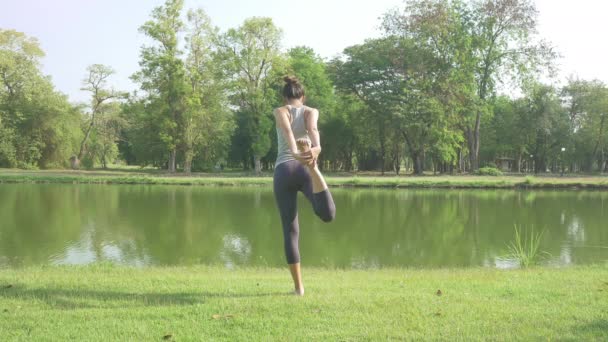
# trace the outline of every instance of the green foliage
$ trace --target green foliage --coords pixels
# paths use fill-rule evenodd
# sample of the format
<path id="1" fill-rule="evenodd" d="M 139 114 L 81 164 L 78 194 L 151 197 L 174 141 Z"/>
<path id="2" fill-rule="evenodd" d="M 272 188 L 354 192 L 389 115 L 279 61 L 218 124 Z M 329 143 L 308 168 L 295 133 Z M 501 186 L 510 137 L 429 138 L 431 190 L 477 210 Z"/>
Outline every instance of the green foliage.
<path id="1" fill-rule="evenodd" d="M 224 72 L 233 95 L 231 99 L 233 105 L 237 108 L 237 135 L 236 140 L 242 143 L 244 160 L 253 159 L 257 173 L 261 170 L 261 158 L 265 156 L 271 147 L 271 130 L 273 126 L 272 111 L 273 103 L 276 99 L 273 86 L 277 80 L 270 77 L 274 66 L 280 63 L 279 49 L 282 33 L 280 29 L 276 27 L 271 18 L 249 18 L 241 26 L 235 29 L 231 29 L 219 39 L 219 53 L 220 59 L 223 63 Z"/>
<path id="2" fill-rule="evenodd" d="M 535 34 L 537 13 L 531 1 L 489 0 L 467 2 L 456 0 L 414 0 L 382 17 L 383 36 L 346 48 L 343 55 L 327 63 L 309 47 L 295 47 L 283 53 L 280 49 L 282 32 L 270 18 L 249 18 L 237 27 L 221 33 L 202 9 L 184 10 L 184 0 L 169 0 L 155 9 L 139 30 L 150 40 L 140 51 L 140 70 L 132 76 L 142 89 L 120 105 L 112 103 L 124 96 L 103 83 L 112 72 L 109 66 L 92 65 L 83 88 L 94 95 L 88 108 L 71 106 L 40 71 L 40 60 L 44 55 L 36 39 L 12 30 L 0 30 L 0 167 L 39 168 L 66 168 L 71 155 L 79 156 L 91 167 L 121 159 L 130 164 L 176 169 L 209 170 L 219 164 L 248 168 L 270 169 L 276 155 L 276 134 L 271 110 L 282 103 L 281 78 L 287 74 L 295 75 L 305 84 L 307 105 L 319 108 L 323 151 L 319 165 L 338 171 L 391 170 L 399 173 L 403 167 L 419 175 L 430 169 L 441 172 L 470 171 L 499 159 L 509 160 L 512 172 L 608 172 L 608 88 L 601 81 L 572 79 L 561 90 L 537 82 L 540 70 L 551 70 L 555 52 Z M 522 88 L 521 98 L 497 96 L 498 83 Z"/>
<path id="3" fill-rule="evenodd" d="M 391 11 L 384 16 L 383 25 L 387 34 L 408 37 L 428 45 L 444 67 L 453 85 L 457 85 L 456 97 L 460 99 L 460 105 L 454 107 L 461 117 L 459 121 L 466 136 L 471 169 L 476 170 L 479 165 L 479 158 L 481 123 L 485 116 L 491 113 L 491 100 L 497 84 L 505 80 L 515 80 L 526 81 L 537 74 L 537 71 L 550 66 L 555 54 L 546 43 L 534 41 L 537 12 L 533 4 L 528 0 L 519 1 L 491 0 L 470 2 L 435 0 L 408 1 L 404 8 Z"/>
<path id="4" fill-rule="evenodd" d="M 13 144 L 14 138 L 14 134 L 13 130 L 9 128 L 5 128 L 0 126 L 0 165 L 6 167 L 13 167 L 17 165 L 16 152 L 15 146 Z"/>
<path id="5" fill-rule="evenodd" d="M 181 14 L 183 7 L 183 0 L 167 0 L 164 5 L 153 9 L 152 18 L 141 26 L 140 31 L 153 40 L 153 45 L 142 47 L 140 65 L 143 69 L 131 77 L 141 85 L 141 89 L 148 92 L 149 97 L 155 101 L 156 107 L 150 112 L 157 126 L 154 130 L 157 134 L 160 141 L 169 153 L 168 167 L 169 171 L 174 172 L 176 168 L 176 160 L 177 148 L 183 141 L 183 135 L 179 124 L 187 110 L 186 105 L 187 88 L 186 77 L 186 71 L 183 60 L 179 59 L 182 52 L 179 48 L 178 36 L 183 30 L 185 25 L 181 19 Z"/>
<path id="6" fill-rule="evenodd" d="M 477 175 L 486 176 L 503 176 L 503 172 L 500 170 L 494 167 L 483 167 L 479 169 L 476 172 Z"/>
<path id="7" fill-rule="evenodd" d="M 38 168 L 43 167 L 65 167 L 80 137 L 80 120 L 78 111 L 69 104 L 65 96 L 55 91 L 49 78 L 41 74 L 39 60 L 44 54 L 38 44 L 37 40 L 17 31 L 0 29 L 0 137 L 0 167 Z"/>
<path id="8" fill-rule="evenodd" d="M 89 91 L 91 95 L 90 112 L 85 115 L 83 119 L 83 129 L 84 137 L 81 142 L 77 158 L 87 168 L 93 168 L 97 162 L 102 164 L 103 168 L 107 168 L 107 163 L 116 157 L 118 149 L 116 143 L 119 139 L 120 131 L 124 123 L 118 115 L 120 108 L 120 104 L 115 100 L 127 96 L 107 87 L 107 79 L 114 73 L 113 69 L 107 66 L 98 64 L 95 64 L 88 67 L 88 75 L 83 81 L 83 87 L 81 90 Z"/>

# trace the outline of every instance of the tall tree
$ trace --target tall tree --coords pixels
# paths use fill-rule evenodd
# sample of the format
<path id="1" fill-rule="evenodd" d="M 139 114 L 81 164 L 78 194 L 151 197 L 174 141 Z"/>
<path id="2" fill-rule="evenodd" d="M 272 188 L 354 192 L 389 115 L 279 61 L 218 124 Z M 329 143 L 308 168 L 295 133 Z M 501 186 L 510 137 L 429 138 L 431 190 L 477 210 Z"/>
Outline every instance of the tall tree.
<path id="1" fill-rule="evenodd" d="M 50 167 L 65 167 L 80 138 L 80 114 L 77 109 L 70 105 L 65 95 L 59 93 L 54 89 L 49 77 L 43 75 L 40 70 L 40 60 L 44 55 L 37 40 L 17 31 L 0 29 L 0 166 L 27 168 Z"/>
<path id="2" fill-rule="evenodd" d="M 608 130 L 608 89 L 603 82 L 597 80 L 591 81 L 576 79 L 570 79 L 568 83 L 562 90 L 562 94 L 569 117 L 571 130 L 575 137 L 576 149 L 576 156 L 585 171 L 592 172 L 595 164 L 600 172 L 606 171 L 606 154 L 608 151 L 608 135 L 606 131 Z"/>
<path id="3" fill-rule="evenodd" d="M 279 51 L 282 32 L 276 27 L 270 18 L 249 18 L 241 26 L 235 29 L 231 29 L 221 37 L 221 55 L 225 63 L 226 76 L 230 79 L 231 83 L 233 105 L 237 108 L 237 117 L 238 131 L 242 134 L 244 147 L 250 151 L 253 158 L 256 174 L 261 172 L 261 159 L 269 150 L 271 146 L 270 132 L 272 127 L 272 104 L 275 93 L 272 88 L 273 81 L 269 76 L 279 57 Z"/>
<path id="4" fill-rule="evenodd" d="M 102 114 L 97 117 L 95 127 L 91 131 L 90 137 L 87 143 L 87 152 L 83 158 L 82 163 L 87 167 L 92 167 L 99 163 L 101 164 L 102 168 L 106 169 L 109 162 L 114 161 L 118 156 L 118 143 L 123 139 L 120 135 L 125 123 L 124 119 L 120 116 L 121 110 L 120 102 L 115 101 L 106 104 Z"/>
<path id="5" fill-rule="evenodd" d="M 414 164 L 414 172 L 422 175 L 427 152 L 432 152 L 439 160 L 453 163 L 456 158 L 455 148 L 460 144 L 459 134 L 452 129 L 455 116 L 458 112 L 461 92 L 461 87 L 445 62 L 435 54 L 429 45 L 420 43 L 408 37 L 389 36 L 381 39 L 369 40 L 363 45 L 350 47 L 345 50 L 346 62 L 336 61 L 337 86 L 343 89 L 347 89 L 360 98 L 368 107 L 367 127 L 373 128 L 377 136 L 382 173 L 387 163 L 387 155 L 391 155 L 390 160 L 393 168 L 398 171 L 400 163 L 401 145 L 400 140 L 407 146 L 407 150 Z"/>
<path id="6" fill-rule="evenodd" d="M 99 64 L 95 64 L 88 67 L 88 75 L 83 81 L 83 86 L 81 89 L 91 93 L 90 113 L 86 119 L 86 127 L 84 131 L 84 136 L 81 142 L 78 154 L 72 160 L 72 168 L 77 169 L 86 151 L 86 145 L 91 133 L 95 127 L 99 120 L 99 116 L 103 115 L 109 107 L 109 103 L 113 100 L 125 96 L 113 89 L 107 89 L 107 79 L 115 72 L 111 67 Z M 109 120 L 101 120 L 105 123 Z"/>
<path id="7" fill-rule="evenodd" d="M 571 142 L 569 135 L 569 123 L 567 111 L 562 106 L 556 90 L 554 87 L 541 84 L 537 84 L 530 88 L 529 92 L 524 99 L 526 105 L 520 113 L 521 126 L 526 126 L 532 128 L 533 132 L 528 150 L 533 155 L 534 161 L 535 173 L 545 172 L 548 168 L 554 171 L 559 167 L 558 162 L 564 162 L 562 148 L 566 148 L 567 152 L 571 147 Z"/>
<path id="8" fill-rule="evenodd" d="M 176 160 L 178 147 L 182 142 L 182 137 L 179 126 L 186 109 L 185 105 L 187 88 L 184 62 L 180 58 L 182 52 L 179 47 L 179 34 L 184 30 L 184 24 L 180 17 L 183 7 L 183 0 L 167 0 L 164 5 L 156 8 L 152 11 L 152 20 L 147 21 L 139 30 L 154 41 L 155 45 L 142 47 L 140 65 L 142 69 L 132 77 L 141 84 L 141 88 L 154 98 L 156 105 L 151 119 L 155 120 L 159 125 L 158 132 L 169 154 L 168 171 L 172 173 L 176 171 Z"/>
<path id="9" fill-rule="evenodd" d="M 391 59 L 395 54 L 396 39 L 383 39 L 369 40 L 364 44 L 352 46 L 345 49 L 344 54 L 347 60 L 343 61 L 339 59 L 333 61 L 335 83 L 343 92 L 353 94 L 366 105 L 365 120 L 367 129 L 376 137 L 376 142 L 379 154 L 379 167 L 384 174 L 386 164 L 389 130 L 395 127 L 392 121 L 394 117 L 396 105 L 399 103 L 401 94 L 401 80 L 397 74 L 396 67 Z"/>
<path id="10" fill-rule="evenodd" d="M 217 159 L 228 142 L 233 129 L 232 119 L 224 89 L 227 84 L 220 78 L 221 74 L 218 68 L 218 57 L 216 45 L 218 37 L 218 30 L 212 24 L 210 19 L 202 9 L 188 11 L 188 34 L 186 38 L 188 55 L 186 61 L 186 73 L 189 87 L 186 109 L 182 117 L 181 125 L 183 133 L 182 148 L 184 155 L 184 172 L 191 172 L 193 159 L 199 156 L 208 161 Z"/>
<path id="11" fill-rule="evenodd" d="M 469 111 L 472 115 L 466 116 L 464 131 L 466 135 L 471 169 L 476 170 L 479 166 L 480 135 L 482 116 L 491 110 L 491 98 L 500 82 L 510 80 L 526 80 L 545 67 L 549 67 L 555 55 L 554 51 L 544 42 L 536 38 L 537 12 L 531 0 L 483 0 L 468 2 L 457 0 L 416 0 L 408 3 L 405 9 L 392 11 L 385 16 L 384 25 L 387 32 L 394 34 L 398 32 L 422 41 L 429 41 L 440 47 L 452 46 L 452 52 L 464 57 L 462 61 L 467 61 L 466 65 L 460 64 L 474 74 L 476 101 L 471 101 Z M 457 20 L 459 25 L 452 24 L 452 20 Z"/>

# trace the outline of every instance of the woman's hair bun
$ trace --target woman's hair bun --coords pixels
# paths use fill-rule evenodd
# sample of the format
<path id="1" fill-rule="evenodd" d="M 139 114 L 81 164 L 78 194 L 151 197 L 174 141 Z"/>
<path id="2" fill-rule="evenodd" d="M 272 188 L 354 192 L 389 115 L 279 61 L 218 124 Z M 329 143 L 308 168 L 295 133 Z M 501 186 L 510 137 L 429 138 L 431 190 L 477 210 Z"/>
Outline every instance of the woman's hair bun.
<path id="1" fill-rule="evenodd" d="M 296 77 L 292 76 L 284 76 L 285 85 L 283 88 L 283 96 L 287 99 L 301 99 L 305 94 L 304 87 Z"/>
<path id="2" fill-rule="evenodd" d="M 296 77 L 292 76 L 286 76 L 285 75 L 284 80 L 287 84 L 299 84 L 299 80 Z"/>

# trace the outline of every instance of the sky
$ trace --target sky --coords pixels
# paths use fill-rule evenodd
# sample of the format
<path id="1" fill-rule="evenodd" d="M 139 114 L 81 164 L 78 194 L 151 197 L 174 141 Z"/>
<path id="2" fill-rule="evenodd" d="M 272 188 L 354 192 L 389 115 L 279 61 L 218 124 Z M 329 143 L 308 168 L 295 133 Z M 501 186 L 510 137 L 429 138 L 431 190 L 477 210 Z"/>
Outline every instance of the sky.
<path id="1" fill-rule="evenodd" d="M 117 89 L 131 91 L 138 87 L 128 78 L 139 69 L 138 65 L 140 48 L 147 40 L 137 29 L 148 19 L 153 8 L 162 4 L 165 0 L 0 0 L 0 28 L 20 31 L 38 39 L 46 55 L 42 60 L 42 71 L 51 77 L 57 89 L 68 95 L 72 102 L 83 102 L 88 100 L 88 94 L 80 90 L 82 80 L 86 74 L 86 67 L 92 64 L 103 64 L 111 66 L 116 72 L 108 82 Z M 240 25 L 244 19 L 255 16 L 271 17 L 277 26 L 283 30 L 283 49 L 303 45 L 311 47 L 323 58 L 331 58 L 342 52 L 345 47 L 361 43 L 366 39 L 380 36 L 380 17 L 390 9 L 403 5 L 403 0 L 309 0 L 305 1 L 285 0 L 186 0 L 186 8 L 203 8 L 211 18 L 214 24 L 223 31 Z M 570 74 L 585 79 L 599 79 L 608 84 L 608 47 L 603 38 L 608 31 L 608 21 L 604 18 L 608 10 L 608 0 L 535 0 L 539 15 L 538 29 L 540 36 L 549 41 L 556 47 L 562 57 L 558 62 L 560 72 L 556 82 L 563 82 Z"/>

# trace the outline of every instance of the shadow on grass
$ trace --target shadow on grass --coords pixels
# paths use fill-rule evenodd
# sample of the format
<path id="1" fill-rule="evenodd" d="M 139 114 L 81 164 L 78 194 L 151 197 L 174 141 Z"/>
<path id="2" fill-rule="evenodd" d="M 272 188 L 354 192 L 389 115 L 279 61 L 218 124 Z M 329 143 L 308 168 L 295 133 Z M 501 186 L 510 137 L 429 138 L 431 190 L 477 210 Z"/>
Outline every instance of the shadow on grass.
<path id="1" fill-rule="evenodd" d="M 156 306 L 171 306 L 203 304 L 209 299 L 218 298 L 254 298 L 288 296 L 290 293 L 284 292 L 242 293 L 220 292 L 209 292 L 202 290 L 198 292 L 173 293 L 125 292 L 103 290 L 99 291 L 88 289 L 31 288 L 21 285 L 14 285 L 10 288 L 0 288 L 0 299 L 7 299 L 20 300 L 28 302 L 43 302 L 54 308 L 66 310 L 92 308 L 98 308 L 102 309 Z"/>
<path id="2" fill-rule="evenodd" d="M 597 319 L 587 323 L 578 326 L 575 328 L 577 336 L 586 336 L 596 338 L 603 338 L 603 340 L 607 340 L 604 338 L 608 337 L 608 319 Z"/>

